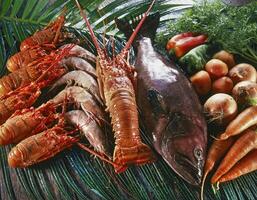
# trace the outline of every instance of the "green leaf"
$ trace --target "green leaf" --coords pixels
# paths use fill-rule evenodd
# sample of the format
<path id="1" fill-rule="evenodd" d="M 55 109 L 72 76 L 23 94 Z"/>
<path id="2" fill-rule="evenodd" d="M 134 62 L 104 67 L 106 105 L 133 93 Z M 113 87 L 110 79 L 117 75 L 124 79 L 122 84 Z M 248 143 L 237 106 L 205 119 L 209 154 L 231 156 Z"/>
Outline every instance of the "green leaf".
<path id="1" fill-rule="evenodd" d="M 14 17 L 16 15 L 17 15 L 18 12 L 20 8 L 23 3 L 23 1 L 17 0 L 15 0 L 13 5 L 11 15 L 9 16 Z"/>
<path id="2" fill-rule="evenodd" d="M 12 0 L 5 0 L 5 1 L 1 3 L 1 7 L 2 7 L 0 16 L 4 16 L 6 14 L 10 7 L 12 3 Z"/>
<path id="3" fill-rule="evenodd" d="M 37 2 L 39 1 L 37 0 L 29 0 L 31 1 L 27 1 L 26 6 L 23 12 L 22 19 L 26 19 L 30 14 L 32 11 L 32 10 Z"/>
<path id="4" fill-rule="evenodd" d="M 36 17 L 40 17 L 40 14 L 43 14 L 41 13 L 47 5 L 48 4 L 48 0 L 39 0 L 41 1 L 37 1 L 37 3 L 34 9 L 33 10 L 32 15 L 31 13 L 30 19 L 35 19 Z"/>

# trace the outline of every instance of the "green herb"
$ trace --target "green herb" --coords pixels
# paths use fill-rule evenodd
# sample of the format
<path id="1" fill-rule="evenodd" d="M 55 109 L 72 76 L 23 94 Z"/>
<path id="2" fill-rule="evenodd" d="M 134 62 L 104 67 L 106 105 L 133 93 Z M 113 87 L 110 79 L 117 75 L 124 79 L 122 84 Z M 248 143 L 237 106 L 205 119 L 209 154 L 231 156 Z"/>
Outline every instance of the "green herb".
<path id="1" fill-rule="evenodd" d="M 162 43 L 166 43 L 169 38 L 174 35 L 180 33 L 189 31 L 199 33 L 203 33 L 208 35 L 210 41 L 219 44 L 225 50 L 229 51 L 231 53 L 237 54 L 250 61 L 253 63 L 257 64 L 257 1 L 253 1 L 253 2 L 247 5 L 241 7 L 237 7 L 225 5 L 219 1 L 214 1 L 216 2 L 208 3 L 206 2 L 200 5 L 196 5 L 192 7 L 192 9 L 187 10 L 176 22 L 168 23 L 168 29 L 161 33 L 159 35 L 157 42 Z"/>

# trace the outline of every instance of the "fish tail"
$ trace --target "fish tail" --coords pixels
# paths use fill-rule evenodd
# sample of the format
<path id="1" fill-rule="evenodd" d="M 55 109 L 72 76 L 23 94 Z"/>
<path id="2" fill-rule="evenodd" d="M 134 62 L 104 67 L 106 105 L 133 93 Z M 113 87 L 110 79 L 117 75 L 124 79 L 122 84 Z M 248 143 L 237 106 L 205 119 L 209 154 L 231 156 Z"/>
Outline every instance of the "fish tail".
<path id="1" fill-rule="evenodd" d="M 156 31 L 158 27 L 160 19 L 160 15 L 159 12 L 157 12 L 148 16 L 147 17 L 144 23 L 138 33 L 133 43 L 132 44 L 134 48 L 136 48 L 139 40 L 143 37 L 147 37 L 151 39 L 152 41 L 155 39 Z M 127 39 L 130 37 L 134 30 L 137 25 L 140 21 L 143 16 L 144 15 L 139 15 L 137 16 L 129 18 L 131 19 L 126 18 L 120 19 L 116 18 L 115 21 L 116 24 L 118 29 L 124 34 Z"/>

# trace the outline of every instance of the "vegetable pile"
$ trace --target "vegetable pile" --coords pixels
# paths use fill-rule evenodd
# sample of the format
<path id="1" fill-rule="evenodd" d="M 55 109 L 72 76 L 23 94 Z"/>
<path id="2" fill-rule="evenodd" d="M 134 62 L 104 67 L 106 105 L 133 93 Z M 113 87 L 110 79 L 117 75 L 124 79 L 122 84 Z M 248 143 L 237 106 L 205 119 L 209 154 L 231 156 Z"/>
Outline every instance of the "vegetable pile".
<path id="1" fill-rule="evenodd" d="M 257 14 L 257 1 L 243 7 L 230 7 L 218 2 L 195 6 L 175 22 L 169 25 L 168 36 L 163 33 L 159 36 L 159 42 L 163 42 L 163 38 L 166 38 L 166 48 L 170 56 L 172 56 L 188 75 L 196 92 L 203 103 L 204 112 L 209 123 L 209 130 L 216 138 L 209 149 L 204 171 L 204 177 L 202 183 L 202 198 L 204 184 L 208 174 L 214 169 L 214 173 L 211 178 L 211 184 L 218 187 L 220 183 L 235 179 L 240 176 L 257 170 L 257 82 L 257 73 L 255 68 L 257 64 L 257 24 L 256 20 Z M 187 48 L 184 48 L 184 53 L 177 52 L 177 47 L 180 47 L 181 40 L 187 41 Z M 202 40 L 198 39 L 197 44 L 195 41 L 202 36 Z M 167 37 L 172 39 L 167 42 Z"/>
<path id="2" fill-rule="evenodd" d="M 208 35 L 208 40 L 221 46 L 221 48 L 229 52 L 240 56 L 253 64 L 257 63 L 257 16 L 257 1 L 254 1 L 251 3 L 241 7 L 235 7 L 222 4 L 222 1 L 215 1 L 212 3 L 207 3 L 195 5 L 192 9 L 187 10 L 175 23 L 173 21 L 169 23 L 168 28 L 165 32 L 160 33 L 158 37 L 157 42 L 164 45 L 167 41 L 166 40 L 177 34 L 185 32 L 191 32 L 204 34 Z"/>
<path id="3" fill-rule="evenodd" d="M 205 180 L 210 171 L 214 169 L 215 165 L 219 166 L 211 179 L 211 183 L 217 185 L 222 182 L 230 181 L 240 176 L 251 172 L 257 170 L 256 150 L 257 148 L 257 134 L 256 130 L 257 120 L 257 73 L 255 69 L 252 65 L 245 63 L 236 64 L 234 55 L 222 50 L 213 55 L 212 59 L 207 62 L 202 69 L 195 68 L 196 73 L 190 77 L 191 82 L 197 93 L 204 103 L 204 111 L 209 124 L 213 124 L 221 130 L 222 132 L 213 143 L 209 150 L 204 171 L 204 178 L 202 184 L 202 193 Z M 184 57 L 192 51 L 194 51 L 204 45 L 200 45 L 187 53 Z M 184 66 L 185 71 L 191 70 L 191 67 Z M 238 153 L 238 148 L 241 151 Z M 217 165 L 220 161 L 220 165 Z"/>
<path id="4" fill-rule="evenodd" d="M 251 172 L 257 170 L 256 150 L 257 148 L 257 132 L 256 128 L 257 122 L 257 74 L 256 70 L 252 65 L 245 63 L 241 63 L 237 64 L 233 55 L 223 49 L 212 56 L 211 60 L 202 63 L 200 67 L 195 68 L 192 70 L 191 66 L 184 65 L 183 69 L 191 74 L 194 70 L 195 73 L 189 77 L 196 92 L 202 100 L 205 114 L 210 125 L 214 125 L 220 131 L 217 139 L 213 143 L 209 149 L 204 171 L 204 178 L 202 184 L 202 193 L 206 176 L 214 169 L 215 165 L 218 167 L 211 179 L 211 184 L 219 186 L 219 183 L 232 180 L 240 176 Z M 186 52 L 182 58 L 178 57 L 178 62 L 185 57 L 192 54 L 190 52 L 196 52 L 207 44 L 202 44 Z M 205 54 L 210 54 L 207 47 Z M 173 47 L 176 47 L 176 41 Z M 197 60 L 199 58 L 193 57 Z M 204 54 L 202 51 L 200 54 Z"/>

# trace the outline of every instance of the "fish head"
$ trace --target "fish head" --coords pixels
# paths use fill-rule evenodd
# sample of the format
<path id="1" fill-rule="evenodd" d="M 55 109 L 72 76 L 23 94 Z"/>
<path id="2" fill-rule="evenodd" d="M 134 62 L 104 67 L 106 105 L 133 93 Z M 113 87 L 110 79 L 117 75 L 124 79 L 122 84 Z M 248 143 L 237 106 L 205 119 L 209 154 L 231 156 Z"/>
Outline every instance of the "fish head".
<path id="1" fill-rule="evenodd" d="M 156 90 L 152 89 L 148 91 L 148 100 L 151 106 L 151 110 L 155 119 L 154 128 L 152 133 L 154 146 L 157 151 L 176 173 L 192 185 L 199 185 L 201 182 L 203 172 L 203 168 L 206 155 L 207 132 L 206 127 L 206 123 L 200 112 L 196 112 L 188 111 L 179 106 L 175 109 L 172 103 L 167 103 L 161 94 Z"/>
<path id="2" fill-rule="evenodd" d="M 162 122 L 163 124 L 163 128 L 161 134 L 162 135 L 160 147 L 160 152 L 165 160 L 171 167 L 175 172 L 188 182 L 193 185 L 200 185 L 202 177 L 205 158 L 206 142 L 206 138 L 204 133 L 206 133 L 206 129 L 202 124 L 203 122 L 198 121 L 184 113 L 178 112 L 172 112 L 166 120 L 166 124 Z"/>

